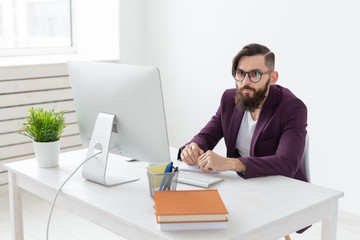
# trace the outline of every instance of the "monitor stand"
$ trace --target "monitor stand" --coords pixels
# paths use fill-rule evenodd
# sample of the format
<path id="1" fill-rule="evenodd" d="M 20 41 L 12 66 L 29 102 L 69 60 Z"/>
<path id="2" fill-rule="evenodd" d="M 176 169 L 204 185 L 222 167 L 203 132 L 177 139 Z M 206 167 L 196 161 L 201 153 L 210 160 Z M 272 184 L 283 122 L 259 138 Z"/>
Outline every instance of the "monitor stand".
<path id="1" fill-rule="evenodd" d="M 93 131 L 91 140 L 89 145 L 87 154 L 86 159 L 96 154 L 95 147 L 99 146 L 102 150 L 101 154 L 92 158 L 85 163 L 83 167 L 82 176 L 86 179 L 93 182 L 101 184 L 105 186 L 111 186 L 138 180 L 138 178 L 133 176 L 127 175 L 122 173 L 110 174 L 107 171 L 107 166 L 109 150 L 110 143 L 112 130 L 114 122 L 115 115 L 99 112 Z"/>

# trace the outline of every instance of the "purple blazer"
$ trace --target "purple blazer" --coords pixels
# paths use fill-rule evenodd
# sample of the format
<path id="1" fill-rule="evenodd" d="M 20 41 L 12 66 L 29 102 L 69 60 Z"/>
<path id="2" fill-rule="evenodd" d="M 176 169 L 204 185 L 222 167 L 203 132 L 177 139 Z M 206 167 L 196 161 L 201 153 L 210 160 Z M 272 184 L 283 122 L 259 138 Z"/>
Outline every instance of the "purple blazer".
<path id="1" fill-rule="evenodd" d="M 305 144 L 307 121 L 307 109 L 304 103 L 299 99 L 289 90 L 279 85 L 271 85 L 269 94 L 264 104 L 255 129 L 250 148 L 250 157 L 241 157 L 235 147 L 237 136 L 244 112 L 236 107 L 234 100 L 236 89 L 229 89 L 225 91 L 222 97 L 220 106 L 216 113 L 204 128 L 188 143 L 193 142 L 197 143 L 205 152 L 214 148 L 221 138 L 224 138 L 227 149 L 227 157 L 238 158 L 246 164 L 246 170 L 245 174 L 238 173 L 241 177 L 248 178 L 271 175 L 281 175 L 305 181 L 308 181 L 300 163 L 303 155 Z"/>

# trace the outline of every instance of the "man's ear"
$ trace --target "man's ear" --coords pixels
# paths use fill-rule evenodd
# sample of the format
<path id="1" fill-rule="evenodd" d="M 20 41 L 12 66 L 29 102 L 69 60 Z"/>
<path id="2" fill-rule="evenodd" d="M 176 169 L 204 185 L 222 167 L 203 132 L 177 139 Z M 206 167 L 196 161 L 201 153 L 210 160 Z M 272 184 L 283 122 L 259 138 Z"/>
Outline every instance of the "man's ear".
<path id="1" fill-rule="evenodd" d="M 273 71 L 272 73 L 271 71 L 270 81 L 270 85 L 273 85 L 277 82 L 278 78 L 278 72 L 277 71 Z"/>

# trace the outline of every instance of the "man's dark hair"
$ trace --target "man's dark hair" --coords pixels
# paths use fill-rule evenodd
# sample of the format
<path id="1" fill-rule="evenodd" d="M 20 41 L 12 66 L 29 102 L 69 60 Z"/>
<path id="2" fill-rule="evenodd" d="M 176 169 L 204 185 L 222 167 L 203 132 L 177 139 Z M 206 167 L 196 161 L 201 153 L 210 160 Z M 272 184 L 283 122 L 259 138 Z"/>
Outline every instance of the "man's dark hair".
<path id="1" fill-rule="evenodd" d="M 264 55 L 265 59 L 265 64 L 270 71 L 274 71 L 275 65 L 275 57 L 274 53 L 269 50 L 266 46 L 254 43 L 253 44 L 249 44 L 243 47 L 243 49 L 233 58 L 232 73 L 234 77 L 234 72 L 237 68 L 238 63 L 240 59 L 244 56 Z"/>

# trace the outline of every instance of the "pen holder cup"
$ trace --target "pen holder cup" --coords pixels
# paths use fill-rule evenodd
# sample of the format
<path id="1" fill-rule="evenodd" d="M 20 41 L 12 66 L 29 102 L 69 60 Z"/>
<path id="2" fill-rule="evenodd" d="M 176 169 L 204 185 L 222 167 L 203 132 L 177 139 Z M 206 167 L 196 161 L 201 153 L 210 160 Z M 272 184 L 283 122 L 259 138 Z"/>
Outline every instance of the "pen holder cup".
<path id="1" fill-rule="evenodd" d="M 163 191 L 176 190 L 178 175 L 179 171 L 160 174 L 155 174 L 148 170 L 147 171 L 148 179 L 149 183 L 150 195 L 153 199 L 153 192 L 156 191 Z"/>

